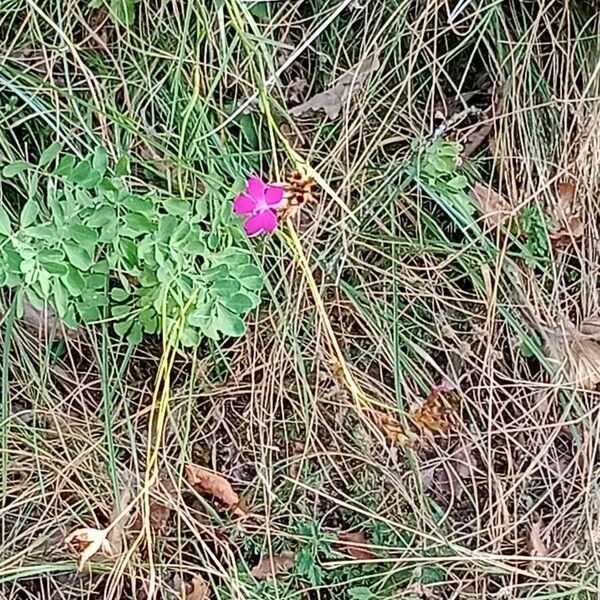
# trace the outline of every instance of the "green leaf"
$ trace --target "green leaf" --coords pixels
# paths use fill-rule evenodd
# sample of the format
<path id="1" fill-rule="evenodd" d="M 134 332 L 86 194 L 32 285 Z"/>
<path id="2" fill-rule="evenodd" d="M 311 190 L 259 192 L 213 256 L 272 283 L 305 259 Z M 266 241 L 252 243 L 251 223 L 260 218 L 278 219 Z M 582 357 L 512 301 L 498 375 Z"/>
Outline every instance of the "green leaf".
<path id="1" fill-rule="evenodd" d="M 257 291 L 262 289 L 264 282 L 263 278 L 259 276 L 253 276 L 251 277 L 244 277 L 241 281 L 242 285 L 249 290 L 253 290 Z"/>
<path id="2" fill-rule="evenodd" d="M 104 205 L 96 209 L 94 213 L 87 219 L 86 224 L 90 227 L 97 228 L 101 228 L 105 226 L 110 223 L 116 223 L 117 218 L 115 209 L 112 206 Z"/>
<path id="3" fill-rule="evenodd" d="M 213 319 L 215 319 L 215 327 L 227 336 L 236 337 L 242 336 L 245 332 L 245 326 L 244 321 L 224 307 L 218 304 L 216 306 L 216 314 L 213 314 Z"/>
<path id="4" fill-rule="evenodd" d="M 69 175 L 69 180 L 75 183 L 80 184 L 87 180 L 91 173 L 92 169 L 89 158 L 78 163 L 73 169 Z"/>
<path id="5" fill-rule="evenodd" d="M 99 321 L 102 317 L 99 307 L 95 304 L 85 301 L 87 302 L 81 302 L 77 304 L 77 310 L 83 322 L 88 323 Z"/>
<path id="6" fill-rule="evenodd" d="M 449 187 L 455 190 L 460 191 L 464 189 L 468 186 L 468 182 L 467 178 L 463 175 L 457 175 L 448 181 L 447 184 Z"/>
<path id="7" fill-rule="evenodd" d="M 124 219 L 125 225 L 135 232 L 150 232 L 154 230 L 154 225 L 146 216 L 139 213 L 130 213 L 125 215 Z"/>
<path id="8" fill-rule="evenodd" d="M 48 250 L 42 250 L 38 255 L 39 264 L 49 273 L 53 275 L 62 276 L 68 274 L 68 266 L 64 261 L 64 256 L 62 252 L 58 251 L 59 252 Z"/>
<path id="9" fill-rule="evenodd" d="M 191 327 L 184 327 L 180 333 L 179 342 L 184 347 L 197 347 L 200 342 L 200 337 L 199 332 L 195 329 Z"/>
<path id="10" fill-rule="evenodd" d="M 170 215 L 159 217 L 158 226 L 158 239 L 165 242 L 170 239 L 178 223 L 178 219 Z"/>
<path id="11" fill-rule="evenodd" d="M 37 261 L 33 258 L 29 258 L 24 260 L 20 263 L 20 268 L 22 273 L 30 273 L 34 271 L 37 265 Z"/>
<path id="12" fill-rule="evenodd" d="M 128 239 L 123 238 L 119 240 L 119 247 L 122 254 L 121 258 L 123 262 L 127 269 L 132 270 L 137 269 L 139 263 L 138 256 L 138 245 L 132 241 Z"/>
<path id="13" fill-rule="evenodd" d="M 63 247 L 70 263 L 79 270 L 86 271 L 91 267 L 93 261 L 90 253 L 87 248 L 70 241 L 63 242 Z"/>
<path id="14" fill-rule="evenodd" d="M 357 587 L 349 588 L 348 591 L 348 596 L 350 600 L 374 600 L 377 596 L 372 592 L 370 588 L 362 586 Z"/>
<path id="15" fill-rule="evenodd" d="M 111 307 L 111 314 L 113 317 L 117 317 L 117 318 L 129 315 L 131 312 L 131 307 L 128 305 L 116 305 Z"/>
<path id="16" fill-rule="evenodd" d="M 60 160 L 58 165 L 54 171 L 54 175 L 59 176 L 63 176 L 70 177 L 76 163 L 76 158 L 73 154 L 68 154 L 63 156 Z"/>
<path id="17" fill-rule="evenodd" d="M 44 299 L 48 299 L 50 295 L 50 291 L 51 277 L 48 272 L 40 269 L 37 273 L 37 282 L 41 290 L 41 294 Z"/>
<path id="18" fill-rule="evenodd" d="M 83 278 L 75 268 L 68 266 L 67 269 L 67 273 L 60 278 L 62 282 L 68 291 L 70 295 L 77 297 L 81 295 L 86 289 L 86 284 Z"/>
<path id="19" fill-rule="evenodd" d="M 62 150 L 63 144 L 59 142 L 54 142 L 47 148 L 43 151 L 38 162 L 38 166 L 43 166 L 49 163 L 55 159 Z"/>
<path id="20" fill-rule="evenodd" d="M 38 203 L 34 200 L 28 200 L 23 207 L 20 218 L 20 222 L 22 227 L 27 227 L 34 223 L 37 218 L 39 214 L 40 208 Z"/>
<path id="21" fill-rule="evenodd" d="M 99 184 L 102 179 L 102 174 L 95 170 L 91 170 L 88 177 L 79 183 L 82 187 L 86 189 L 90 189 L 95 187 Z"/>
<path id="22" fill-rule="evenodd" d="M 240 291 L 240 286 L 239 282 L 233 279 L 222 279 L 214 282 L 211 286 L 211 291 L 221 296 L 228 296 L 236 293 Z"/>
<path id="23" fill-rule="evenodd" d="M 127 291 L 121 288 L 113 288 L 110 293 L 111 299 L 117 302 L 123 302 L 129 299 L 130 295 Z"/>
<path id="24" fill-rule="evenodd" d="M 185 221 L 181 221 L 174 231 L 171 238 L 170 242 L 172 245 L 176 245 L 182 242 L 190 232 L 190 225 Z"/>
<path id="25" fill-rule="evenodd" d="M 65 289 L 59 280 L 55 278 L 53 288 L 53 293 L 54 303 L 58 316 L 62 319 L 65 315 L 67 311 L 67 293 Z"/>
<path id="26" fill-rule="evenodd" d="M 80 224 L 70 224 L 67 231 L 69 238 L 82 245 L 88 246 L 91 251 L 98 241 L 99 235 L 95 230 L 88 226 Z"/>
<path id="27" fill-rule="evenodd" d="M 133 320 L 125 320 L 114 323 L 113 327 L 115 332 L 119 337 L 124 338 L 127 334 L 131 328 L 133 324 Z"/>
<path id="28" fill-rule="evenodd" d="M 141 325 L 136 321 L 131 328 L 130 332 L 127 336 L 127 341 L 132 345 L 137 345 L 142 341 L 143 337 L 143 333 Z"/>
<path id="29" fill-rule="evenodd" d="M 148 217 L 153 216 L 154 212 L 154 202 L 149 198 L 138 196 L 132 195 L 123 203 L 129 212 L 134 213 L 139 213 Z"/>
<path id="30" fill-rule="evenodd" d="M 32 165 L 25 161 L 19 160 L 4 166 L 2 170 L 2 175 L 7 178 L 11 178 L 18 175 L 23 172 L 30 168 Z"/>
<path id="31" fill-rule="evenodd" d="M 103 176 L 107 169 L 108 160 L 107 153 L 106 149 L 102 147 L 97 147 L 94 151 L 92 162 L 92 166 L 94 170 L 98 172 Z"/>
<path id="32" fill-rule="evenodd" d="M 39 295 L 31 288 L 28 288 L 25 293 L 28 301 L 36 310 L 41 311 L 45 309 L 47 304 L 46 300 Z"/>
<path id="33" fill-rule="evenodd" d="M 236 293 L 226 298 L 219 299 L 220 303 L 233 312 L 237 314 L 245 314 L 253 308 L 254 304 L 252 300 L 249 297 L 242 293 Z"/>
<path id="34" fill-rule="evenodd" d="M 58 234 L 55 225 L 38 225 L 34 226 L 28 227 L 22 230 L 23 234 L 42 240 L 53 240 L 57 238 Z"/>
<path id="35" fill-rule="evenodd" d="M 191 206 L 189 202 L 181 199 L 175 198 L 169 198 L 162 203 L 162 204 L 168 213 L 175 216 L 183 216 L 191 210 Z"/>
<path id="36" fill-rule="evenodd" d="M 111 8 L 119 21 L 128 26 L 133 25 L 135 20 L 135 8 L 136 0 L 111 0 Z"/>
<path id="37" fill-rule="evenodd" d="M 10 236 L 12 232 L 10 218 L 8 213 L 0 203 L 0 234 L 6 236 Z"/>
<path id="38" fill-rule="evenodd" d="M 129 165 L 129 159 L 127 155 L 123 155 L 118 161 L 115 167 L 115 177 L 122 177 L 128 175 L 130 170 Z"/>

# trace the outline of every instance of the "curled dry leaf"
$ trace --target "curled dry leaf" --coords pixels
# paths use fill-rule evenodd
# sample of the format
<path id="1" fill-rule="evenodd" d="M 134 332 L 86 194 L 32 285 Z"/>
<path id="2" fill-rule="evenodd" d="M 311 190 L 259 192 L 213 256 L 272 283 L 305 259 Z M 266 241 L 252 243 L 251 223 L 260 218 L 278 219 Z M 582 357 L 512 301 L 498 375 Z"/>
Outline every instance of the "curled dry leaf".
<path id="1" fill-rule="evenodd" d="M 193 577 L 190 583 L 186 583 L 179 575 L 175 575 L 173 582 L 175 588 L 180 595 L 181 600 L 210 600 L 211 596 L 210 587 L 208 583 L 202 576 L 198 574 Z"/>
<path id="2" fill-rule="evenodd" d="M 188 482 L 200 492 L 209 494 L 217 499 L 233 511 L 236 516 L 246 516 L 247 512 L 240 505 L 240 499 L 237 493 L 233 489 L 228 480 L 223 476 L 208 469 L 195 465 L 186 465 L 186 478 Z"/>
<path id="3" fill-rule="evenodd" d="M 577 387 L 587 389 L 594 389 L 600 382 L 600 344 L 589 336 L 580 331 L 575 330 L 567 332 L 559 328 L 545 330 L 545 352 L 549 359 L 554 362 L 557 367 L 557 372 L 563 371 L 569 383 Z M 590 331 L 592 326 L 589 322 L 585 330 Z"/>
<path id="4" fill-rule="evenodd" d="M 512 210 L 510 204 L 506 198 L 488 186 L 477 182 L 473 184 L 470 193 L 471 197 L 475 202 L 488 225 L 492 226 L 501 224 L 510 214 Z"/>
<path id="5" fill-rule="evenodd" d="M 532 524 L 529 535 L 527 546 L 531 556 L 539 556 L 543 557 L 548 556 L 549 553 L 545 542 L 542 537 L 543 520 L 539 518 Z"/>
<path id="6" fill-rule="evenodd" d="M 357 560 L 369 560 L 375 558 L 376 554 L 368 547 L 369 543 L 364 532 L 362 531 L 351 532 L 347 531 L 343 531 L 338 534 L 339 539 L 342 543 L 342 548 L 353 558 Z"/>
<path id="7" fill-rule="evenodd" d="M 409 417 L 421 432 L 430 436 L 436 433 L 441 433 L 449 431 L 455 427 L 457 423 L 457 418 L 456 407 L 459 401 L 458 395 L 452 392 L 446 392 L 446 388 L 442 386 L 436 386 L 419 407 L 409 413 Z"/>
<path id="8" fill-rule="evenodd" d="M 582 237 L 584 232 L 584 224 L 581 218 L 581 210 L 576 201 L 576 187 L 571 183 L 566 181 L 562 181 L 557 184 L 556 192 L 557 202 L 549 211 L 550 223 L 550 228 L 549 237 L 554 248 L 563 248 L 569 245 L 573 241 Z"/>
<path id="9" fill-rule="evenodd" d="M 298 117 L 310 112 L 322 110 L 326 113 L 328 118 L 333 119 L 337 118 L 342 108 L 356 92 L 360 89 L 371 74 L 379 69 L 379 61 L 376 55 L 366 58 L 353 68 L 338 79 L 332 87 L 325 91 L 315 95 L 303 103 L 290 109 L 290 113 L 294 116 Z"/>
<path id="10" fill-rule="evenodd" d="M 65 543 L 72 546 L 78 554 L 77 565 L 78 570 L 82 571 L 84 566 L 93 556 L 99 552 L 106 558 L 114 558 L 115 552 L 107 538 L 108 529 L 101 530 L 93 528 L 79 528 L 70 533 L 65 539 Z"/>
<path id="11" fill-rule="evenodd" d="M 264 580 L 272 578 L 292 568 L 295 563 L 295 553 L 290 551 L 285 551 L 277 555 L 270 555 L 265 557 L 252 569 L 251 573 L 257 580 Z"/>
<path id="12" fill-rule="evenodd" d="M 152 493 L 149 499 L 149 512 L 148 517 L 152 531 L 159 534 L 165 531 L 172 510 L 167 500 L 164 499 L 164 495 L 170 496 L 175 493 L 175 487 L 170 478 L 162 475 L 156 488 L 151 490 Z M 131 528 L 135 531 L 140 531 L 143 527 L 144 523 L 142 514 L 139 512 Z M 164 490 L 164 494 L 158 494 Z"/>

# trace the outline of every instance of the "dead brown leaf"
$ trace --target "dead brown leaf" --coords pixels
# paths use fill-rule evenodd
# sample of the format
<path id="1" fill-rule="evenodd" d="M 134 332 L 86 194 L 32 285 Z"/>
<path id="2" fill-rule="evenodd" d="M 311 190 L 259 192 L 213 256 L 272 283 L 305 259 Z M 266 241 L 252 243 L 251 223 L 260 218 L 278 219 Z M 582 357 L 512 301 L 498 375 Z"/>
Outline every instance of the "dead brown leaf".
<path id="1" fill-rule="evenodd" d="M 208 582 L 200 575 L 195 575 L 192 579 L 190 583 L 186 583 L 179 575 L 175 575 L 173 582 L 175 588 L 180 595 L 182 600 L 210 600 L 211 596 L 211 591 Z"/>
<path id="2" fill-rule="evenodd" d="M 506 198 L 488 186 L 475 182 L 472 187 L 470 195 L 477 205 L 487 224 L 492 226 L 501 224 L 510 214 L 512 210 L 510 204 Z"/>
<path id="3" fill-rule="evenodd" d="M 369 543 L 364 532 L 362 531 L 351 532 L 347 531 L 338 532 L 338 539 L 343 542 L 342 547 L 351 557 L 357 560 L 368 560 L 376 558 L 376 554 L 371 550 L 369 548 Z"/>
<path id="4" fill-rule="evenodd" d="M 93 528 L 79 528 L 70 533 L 65 539 L 66 544 L 72 546 L 78 555 L 77 562 L 78 571 L 82 571 L 86 563 L 95 555 L 99 552 L 106 558 L 114 558 L 115 552 L 107 538 L 108 530 L 106 529 L 101 530 Z"/>
<path id="5" fill-rule="evenodd" d="M 223 476 L 208 469 L 195 465 L 190 464 L 186 466 L 186 478 L 188 482 L 200 492 L 209 494 L 217 499 L 233 511 L 236 516 L 246 516 L 248 512 L 240 506 L 240 498 L 234 490 L 228 480 Z"/>
<path id="6" fill-rule="evenodd" d="M 568 181 L 560 181 L 556 187 L 556 194 L 557 202 L 549 208 L 550 228 L 549 236 L 554 248 L 564 248 L 583 236 L 585 227 L 581 217 L 581 207 L 577 205 L 576 196 L 576 188 L 574 184 Z"/>
<path id="7" fill-rule="evenodd" d="M 264 580 L 272 578 L 283 572 L 287 571 L 293 567 L 295 563 L 295 553 L 290 551 L 285 551 L 277 555 L 270 555 L 265 557 L 252 569 L 251 573 L 257 580 Z"/>
<path id="8" fill-rule="evenodd" d="M 547 546 L 542 537 L 543 520 L 539 517 L 532 525 L 530 531 L 527 544 L 529 552 L 531 556 L 539 556 L 544 557 L 549 555 Z"/>
<path id="9" fill-rule="evenodd" d="M 456 405 L 458 404 L 459 398 L 455 393 L 446 391 L 444 387 L 436 386 L 419 407 L 411 411 L 408 416 L 421 432 L 431 436 L 432 434 L 448 432 L 456 426 L 457 420 Z"/>
<path id="10" fill-rule="evenodd" d="M 172 511 L 171 506 L 158 493 L 162 491 L 170 496 L 175 492 L 175 487 L 169 477 L 162 476 L 156 488 L 151 490 L 151 494 L 149 500 L 149 511 L 148 518 L 150 522 L 150 528 L 155 533 L 164 533 L 167 523 Z M 135 531 L 140 531 L 143 527 L 143 516 L 139 512 L 131 528 Z"/>
<path id="11" fill-rule="evenodd" d="M 575 330 L 569 331 L 564 331 L 559 328 L 546 329 L 545 351 L 547 355 L 556 365 L 559 370 L 563 369 L 569 383 L 577 387 L 588 389 L 594 389 L 600 382 L 600 344 L 579 331 Z"/>
<path id="12" fill-rule="evenodd" d="M 289 113 L 296 117 L 298 117 L 310 112 L 323 110 L 329 119 L 333 119 L 337 118 L 341 110 L 354 94 L 358 92 L 370 75 L 379 69 L 380 64 L 377 56 L 372 56 L 365 59 L 346 73 L 340 77 L 332 87 L 325 91 L 315 95 L 303 103 L 290 109 Z"/>

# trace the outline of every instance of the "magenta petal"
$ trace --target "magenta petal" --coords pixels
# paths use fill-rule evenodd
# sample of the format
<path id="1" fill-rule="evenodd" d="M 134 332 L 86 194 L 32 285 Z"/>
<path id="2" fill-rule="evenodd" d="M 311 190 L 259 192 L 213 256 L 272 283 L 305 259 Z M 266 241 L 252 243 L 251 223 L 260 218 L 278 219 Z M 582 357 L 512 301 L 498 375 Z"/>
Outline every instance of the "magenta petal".
<path id="1" fill-rule="evenodd" d="M 262 199 L 265 193 L 266 187 L 265 183 L 258 177 L 253 175 L 254 176 L 250 176 L 247 182 L 246 193 L 250 196 L 256 200 Z"/>
<path id="2" fill-rule="evenodd" d="M 265 191 L 264 196 L 266 202 L 269 206 L 274 207 L 280 204 L 283 198 L 284 190 L 281 186 L 269 185 Z"/>
<path id="3" fill-rule="evenodd" d="M 241 194 L 235 198 L 233 205 L 233 209 L 236 215 L 251 214 L 255 209 L 256 205 L 256 201 L 253 197 L 243 194 Z"/>
<path id="4" fill-rule="evenodd" d="M 268 233 L 272 233 L 277 227 L 278 223 L 276 214 L 270 210 L 266 210 L 247 219 L 244 225 L 246 233 L 250 236 L 254 236 L 263 232 Z"/>

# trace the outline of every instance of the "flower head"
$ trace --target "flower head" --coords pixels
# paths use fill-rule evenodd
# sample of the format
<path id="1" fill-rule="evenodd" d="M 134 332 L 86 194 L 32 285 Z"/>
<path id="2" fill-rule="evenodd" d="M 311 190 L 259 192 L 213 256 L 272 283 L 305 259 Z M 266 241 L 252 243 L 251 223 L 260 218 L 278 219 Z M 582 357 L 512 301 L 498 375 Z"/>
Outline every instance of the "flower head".
<path id="1" fill-rule="evenodd" d="M 284 190 L 281 186 L 265 183 L 259 177 L 252 175 L 247 182 L 245 192 L 236 197 L 233 204 L 234 214 L 247 217 L 244 224 L 244 229 L 249 236 L 254 236 L 263 233 L 271 233 L 278 227 L 278 219 L 275 211 L 284 204 Z"/>

